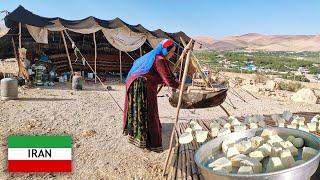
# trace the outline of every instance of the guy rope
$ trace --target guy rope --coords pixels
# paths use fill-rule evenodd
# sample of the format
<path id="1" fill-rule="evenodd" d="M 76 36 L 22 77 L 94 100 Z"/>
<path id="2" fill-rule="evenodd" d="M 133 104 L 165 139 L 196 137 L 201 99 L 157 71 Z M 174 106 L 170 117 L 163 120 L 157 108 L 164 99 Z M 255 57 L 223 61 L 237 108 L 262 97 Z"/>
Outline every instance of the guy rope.
<path id="1" fill-rule="evenodd" d="M 77 51 L 80 55 L 82 58 L 82 59 L 88 66 L 95 75 L 96 77 L 104 88 L 105 88 L 107 92 L 112 99 L 122 112 L 124 112 L 124 111 L 116 100 L 111 93 L 110 93 L 108 88 L 107 87 L 102 81 L 99 76 L 97 76 L 96 72 L 94 70 L 83 55 L 79 49 L 76 45 L 74 41 L 72 40 L 70 36 L 65 29 L 64 32 L 67 36 L 70 41 L 73 45 L 73 49 L 78 49 Z M 63 35 L 63 30 L 62 33 Z"/>

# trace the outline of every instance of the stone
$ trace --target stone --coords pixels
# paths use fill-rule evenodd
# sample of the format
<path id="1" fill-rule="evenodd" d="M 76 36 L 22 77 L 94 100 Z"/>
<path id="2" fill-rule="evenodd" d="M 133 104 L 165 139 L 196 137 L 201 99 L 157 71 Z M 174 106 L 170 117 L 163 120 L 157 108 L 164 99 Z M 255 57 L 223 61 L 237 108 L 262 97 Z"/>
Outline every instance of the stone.
<path id="1" fill-rule="evenodd" d="M 312 89 L 306 88 L 302 88 L 304 89 L 300 89 L 299 91 L 292 95 L 291 100 L 295 102 L 298 102 L 311 104 L 315 104 L 319 103 L 319 97 L 317 97 L 315 93 Z"/>
<path id="2" fill-rule="evenodd" d="M 272 80 L 268 80 L 266 83 L 266 90 L 273 91 L 275 90 L 276 86 L 276 82 Z"/>
<path id="3" fill-rule="evenodd" d="M 84 130 L 82 133 L 83 136 L 86 137 L 94 136 L 96 133 L 96 131 L 91 129 L 92 130 Z"/>

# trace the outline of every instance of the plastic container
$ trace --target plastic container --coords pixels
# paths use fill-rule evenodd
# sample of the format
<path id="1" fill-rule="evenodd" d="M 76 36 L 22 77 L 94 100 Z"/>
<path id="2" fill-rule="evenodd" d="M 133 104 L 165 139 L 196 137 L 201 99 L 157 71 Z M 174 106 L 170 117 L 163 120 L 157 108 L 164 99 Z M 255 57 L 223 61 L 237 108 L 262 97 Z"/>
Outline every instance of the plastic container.
<path id="1" fill-rule="evenodd" d="M 10 78 L 5 78 L 1 80 L 1 100 L 13 100 L 18 98 L 18 81 L 16 79 Z"/>

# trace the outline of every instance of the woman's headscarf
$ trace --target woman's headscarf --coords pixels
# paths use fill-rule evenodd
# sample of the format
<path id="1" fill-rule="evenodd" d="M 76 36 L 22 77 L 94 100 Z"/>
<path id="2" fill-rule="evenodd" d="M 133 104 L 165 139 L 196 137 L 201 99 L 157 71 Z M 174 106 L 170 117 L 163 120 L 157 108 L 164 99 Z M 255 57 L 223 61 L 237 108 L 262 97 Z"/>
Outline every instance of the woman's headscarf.
<path id="1" fill-rule="evenodd" d="M 143 75 L 148 73 L 153 65 L 155 58 L 158 55 L 166 56 L 172 47 L 176 46 L 176 45 L 172 40 L 166 39 L 165 39 L 158 44 L 156 48 L 136 60 L 135 61 L 128 74 L 127 79 L 131 76 L 138 75 Z"/>

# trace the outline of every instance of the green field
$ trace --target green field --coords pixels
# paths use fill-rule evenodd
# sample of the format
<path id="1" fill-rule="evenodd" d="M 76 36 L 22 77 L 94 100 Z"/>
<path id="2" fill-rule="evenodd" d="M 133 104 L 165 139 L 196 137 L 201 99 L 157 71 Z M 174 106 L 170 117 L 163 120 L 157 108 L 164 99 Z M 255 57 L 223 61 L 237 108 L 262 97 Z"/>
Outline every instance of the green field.
<path id="1" fill-rule="evenodd" d="M 292 52 L 256 52 L 234 51 L 225 51 L 221 52 L 215 51 L 196 51 L 195 54 L 197 58 L 201 61 L 201 64 L 205 64 L 216 70 L 220 70 L 232 72 L 253 73 L 252 71 L 248 70 L 240 70 L 240 67 L 252 64 L 260 68 L 269 69 L 273 71 L 264 73 L 267 74 L 282 74 L 283 78 L 290 79 L 294 78 L 294 79 L 302 81 L 308 81 L 302 76 L 293 76 L 291 72 L 296 71 L 299 67 L 303 67 L 307 68 L 310 72 L 310 74 L 320 74 L 320 52 L 298 52 L 300 53 Z M 283 72 L 287 72 L 289 73 L 283 76 Z M 224 63 L 228 61 L 228 64 Z"/>

